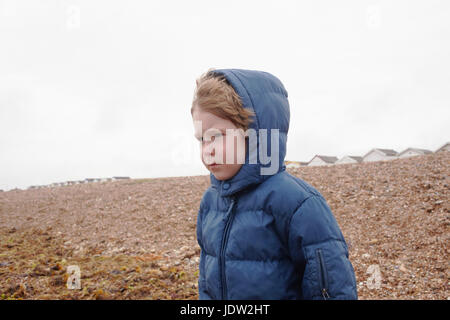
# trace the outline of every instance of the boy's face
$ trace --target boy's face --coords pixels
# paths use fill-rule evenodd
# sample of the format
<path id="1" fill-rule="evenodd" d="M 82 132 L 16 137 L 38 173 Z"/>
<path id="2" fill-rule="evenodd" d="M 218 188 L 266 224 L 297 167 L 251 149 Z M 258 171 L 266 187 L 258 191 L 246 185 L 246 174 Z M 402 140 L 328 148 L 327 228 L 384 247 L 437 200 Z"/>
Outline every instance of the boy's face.
<path id="1" fill-rule="evenodd" d="M 230 120 L 219 117 L 209 112 L 203 111 L 200 107 L 195 107 L 192 114 L 195 131 L 195 138 L 201 142 L 201 159 L 206 168 L 219 180 L 226 180 L 232 178 L 240 169 L 245 160 L 245 138 L 244 131 L 236 127 Z"/>

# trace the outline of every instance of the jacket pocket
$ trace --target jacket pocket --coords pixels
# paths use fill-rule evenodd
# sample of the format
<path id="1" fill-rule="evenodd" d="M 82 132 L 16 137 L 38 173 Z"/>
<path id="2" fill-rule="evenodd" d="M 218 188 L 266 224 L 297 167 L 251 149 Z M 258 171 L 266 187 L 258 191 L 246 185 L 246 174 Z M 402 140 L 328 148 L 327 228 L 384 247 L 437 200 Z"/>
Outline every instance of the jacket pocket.
<path id="1" fill-rule="evenodd" d="M 324 299 L 325 300 L 329 298 L 330 298 L 328 291 L 328 277 L 324 259 L 322 251 L 322 249 L 318 248 L 320 249 L 316 249 L 316 255 L 318 270 L 318 280 L 320 293 Z"/>

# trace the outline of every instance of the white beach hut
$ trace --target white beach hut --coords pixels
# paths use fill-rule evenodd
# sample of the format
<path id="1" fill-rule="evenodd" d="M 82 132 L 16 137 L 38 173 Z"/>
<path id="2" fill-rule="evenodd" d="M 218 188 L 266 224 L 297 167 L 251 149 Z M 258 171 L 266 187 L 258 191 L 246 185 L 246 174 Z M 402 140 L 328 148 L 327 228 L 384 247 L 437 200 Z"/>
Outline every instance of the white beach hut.
<path id="1" fill-rule="evenodd" d="M 383 161 L 396 159 L 398 154 L 395 150 L 389 149 L 385 149 L 375 148 L 371 150 L 367 153 L 367 154 L 363 156 L 363 162 Z"/>

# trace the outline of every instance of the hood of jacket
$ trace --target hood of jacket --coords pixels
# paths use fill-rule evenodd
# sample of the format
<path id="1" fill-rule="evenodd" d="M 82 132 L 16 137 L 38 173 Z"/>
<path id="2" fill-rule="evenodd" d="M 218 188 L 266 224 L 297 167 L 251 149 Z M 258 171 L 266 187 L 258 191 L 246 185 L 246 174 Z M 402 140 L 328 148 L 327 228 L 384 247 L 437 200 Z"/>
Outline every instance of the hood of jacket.
<path id="1" fill-rule="evenodd" d="M 236 175 L 227 180 L 218 180 L 210 172 L 211 187 L 218 189 L 220 196 L 230 196 L 251 186 L 257 185 L 278 172 L 285 170 L 284 160 L 286 153 L 287 136 L 289 127 L 290 113 L 288 99 L 288 93 L 279 79 L 267 72 L 241 69 L 220 69 L 213 72 L 223 75 L 228 81 L 240 97 L 244 108 L 252 110 L 255 114 L 249 127 L 256 132 L 257 142 L 249 144 L 249 139 L 246 139 L 246 153 L 245 162 Z"/>

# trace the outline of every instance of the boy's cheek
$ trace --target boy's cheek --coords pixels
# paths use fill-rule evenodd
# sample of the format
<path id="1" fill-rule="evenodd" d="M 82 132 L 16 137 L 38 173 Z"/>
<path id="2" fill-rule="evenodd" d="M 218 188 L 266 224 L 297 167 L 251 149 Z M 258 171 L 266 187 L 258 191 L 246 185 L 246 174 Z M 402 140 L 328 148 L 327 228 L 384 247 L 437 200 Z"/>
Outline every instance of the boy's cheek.
<path id="1" fill-rule="evenodd" d="M 214 163 L 225 164 L 226 158 L 226 146 L 224 145 L 215 145 L 213 149 L 209 147 L 201 147 L 200 157 L 205 166 Z"/>
<path id="2" fill-rule="evenodd" d="M 213 163 L 220 163 L 220 160 L 217 158 L 219 158 L 217 154 L 211 156 L 210 153 L 202 153 L 201 158 L 202 163 L 207 167 L 209 165 Z"/>
<path id="3" fill-rule="evenodd" d="M 207 166 L 213 163 L 214 161 L 214 157 L 213 157 L 206 155 L 204 156 L 202 156 L 202 161 L 205 166 Z"/>
<path id="4" fill-rule="evenodd" d="M 225 138 L 222 144 L 216 143 L 212 150 L 210 146 L 201 146 L 201 159 L 204 165 L 207 166 L 212 163 L 229 164 L 243 164 L 245 160 L 245 139 L 240 148 L 238 143 L 231 143 L 228 148 Z M 227 161 L 227 156 L 228 152 L 232 158 L 229 163 Z M 221 154 L 217 151 L 221 149 Z"/>

